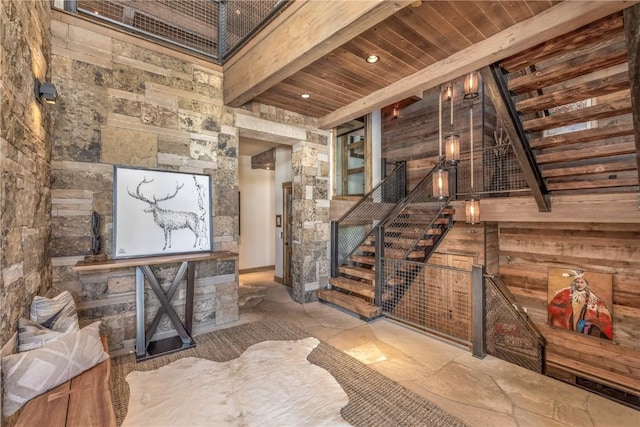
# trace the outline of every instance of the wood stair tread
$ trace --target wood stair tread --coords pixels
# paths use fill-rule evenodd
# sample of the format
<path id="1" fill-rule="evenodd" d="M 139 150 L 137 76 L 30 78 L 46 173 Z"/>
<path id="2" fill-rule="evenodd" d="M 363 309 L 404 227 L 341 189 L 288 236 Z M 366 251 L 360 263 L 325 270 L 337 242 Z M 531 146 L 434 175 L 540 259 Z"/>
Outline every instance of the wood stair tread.
<path id="1" fill-rule="evenodd" d="M 348 266 L 339 266 L 339 272 L 343 274 L 354 276 L 373 281 L 375 278 L 375 270 L 360 267 Z"/>
<path id="2" fill-rule="evenodd" d="M 371 256 L 352 255 L 348 258 L 353 262 L 358 262 L 356 263 L 371 265 L 371 266 L 375 265 L 375 257 Z"/>
<path id="3" fill-rule="evenodd" d="M 317 295 L 320 300 L 326 301 L 335 305 L 343 308 L 354 313 L 356 313 L 366 319 L 371 319 L 377 317 L 381 314 L 381 309 L 378 307 L 365 301 L 361 298 L 346 294 L 337 290 L 325 289 L 317 290 Z"/>
<path id="4" fill-rule="evenodd" d="M 417 240 L 414 238 L 392 237 L 385 237 L 384 241 L 386 245 L 387 244 L 395 245 L 396 246 L 403 247 L 407 249 L 416 245 L 419 246 L 429 246 L 433 245 L 433 239 L 421 239 Z"/>
<path id="5" fill-rule="evenodd" d="M 397 259 L 402 259 L 408 251 L 404 249 L 385 248 L 384 255 L 385 257 Z M 423 259 L 426 255 L 425 251 L 416 250 L 412 250 L 407 255 L 407 259 Z"/>
<path id="6" fill-rule="evenodd" d="M 350 279 L 343 277 L 338 277 L 334 278 L 330 278 L 329 283 L 333 286 L 371 299 L 375 298 L 375 289 L 373 285 L 369 283 L 362 282 Z"/>

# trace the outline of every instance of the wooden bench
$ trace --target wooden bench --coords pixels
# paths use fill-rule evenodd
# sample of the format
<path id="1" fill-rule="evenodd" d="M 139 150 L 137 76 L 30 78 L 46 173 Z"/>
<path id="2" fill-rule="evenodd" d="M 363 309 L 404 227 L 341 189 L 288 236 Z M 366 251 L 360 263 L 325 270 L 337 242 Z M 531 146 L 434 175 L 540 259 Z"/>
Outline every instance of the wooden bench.
<path id="1" fill-rule="evenodd" d="M 116 425 L 114 412 L 109 383 L 110 373 L 110 359 L 107 359 L 94 367 L 33 399 L 24 406 L 17 421 L 16 426 L 26 427 L 41 426 L 53 427 L 64 426 L 72 426 L 85 427 L 89 426 L 108 427 Z M 107 336 L 102 336 L 102 342 L 106 352 L 108 350 Z"/>

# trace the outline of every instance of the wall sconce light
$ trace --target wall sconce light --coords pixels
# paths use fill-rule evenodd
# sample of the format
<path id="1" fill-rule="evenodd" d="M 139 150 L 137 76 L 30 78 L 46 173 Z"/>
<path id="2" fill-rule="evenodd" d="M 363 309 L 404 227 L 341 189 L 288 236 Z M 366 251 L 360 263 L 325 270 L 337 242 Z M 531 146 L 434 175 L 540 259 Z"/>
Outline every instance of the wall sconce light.
<path id="1" fill-rule="evenodd" d="M 478 77 L 476 71 L 472 71 L 465 76 L 464 83 L 464 99 L 474 99 L 478 97 Z"/>
<path id="2" fill-rule="evenodd" d="M 455 134 L 451 134 L 445 138 L 445 146 L 446 160 L 449 162 L 457 162 L 460 158 L 460 139 L 459 135 Z"/>
<path id="3" fill-rule="evenodd" d="M 393 119 L 397 119 L 399 116 L 399 108 L 398 106 L 394 106 L 393 109 Z"/>
<path id="4" fill-rule="evenodd" d="M 434 172 L 433 177 L 433 191 L 434 197 L 438 198 L 438 200 L 442 200 L 446 199 L 449 195 L 448 182 L 448 171 L 442 168 L 440 168 Z"/>
<path id="5" fill-rule="evenodd" d="M 472 224 L 476 224 L 480 222 L 480 207 L 479 200 L 471 195 L 471 198 L 467 199 L 465 203 L 466 223 Z"/>
<path id="6" fill-rule="evenodd" d="M 35 94 L 36 98 L 42 102 L 49 104 L 56 104 L 58 95 L 57 91 L 54 85 L 50 83 L 41 83 L 37 77 L 35 80 Z"/>

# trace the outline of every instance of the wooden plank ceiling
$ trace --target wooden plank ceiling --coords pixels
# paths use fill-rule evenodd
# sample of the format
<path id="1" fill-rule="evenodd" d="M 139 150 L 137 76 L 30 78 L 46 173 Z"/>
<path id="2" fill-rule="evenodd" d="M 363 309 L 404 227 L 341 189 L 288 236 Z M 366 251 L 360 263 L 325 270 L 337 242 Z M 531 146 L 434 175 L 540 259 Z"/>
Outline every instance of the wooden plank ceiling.
<path id="1" fill-rule="evenodd" d="M 500 32 L 549 8 L 560 1 L 550 0 L 536 1 L 438 1 L 414 2 L 356 37 L 255 97 L 256 101 L 315 117 L 322 117 L 437 62 L 445 59 L 455 53 Z M 381 57 L 378 63 L 368 64 L 365 59 L 372 54 Z M 300 97 L 303 93 L 311 95 L 307 100 Z"/>

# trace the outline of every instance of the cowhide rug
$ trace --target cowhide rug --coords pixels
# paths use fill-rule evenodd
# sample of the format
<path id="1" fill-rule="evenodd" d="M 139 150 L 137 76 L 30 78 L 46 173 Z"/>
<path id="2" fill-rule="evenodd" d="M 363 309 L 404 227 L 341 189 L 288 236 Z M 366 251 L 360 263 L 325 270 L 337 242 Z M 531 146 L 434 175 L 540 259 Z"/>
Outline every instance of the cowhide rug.
<path id="1" fill-rule="evenodd" d="M 340 409 L 348 403 L 347 395 L 333 377 L 325 370 L 307 361 L 307 356 L 320 342 L 315 338 L 311 337 L 295 341 L 264 341 L 249 347 L 240 357 L 224 363 L 191 357 L 181 359 L 154 371 L 129 373 L 126 378 L 130 388 L 130 399 L 127 413 L 123 426 L 322 426 L 350 425 L 340 416 Z"/>

